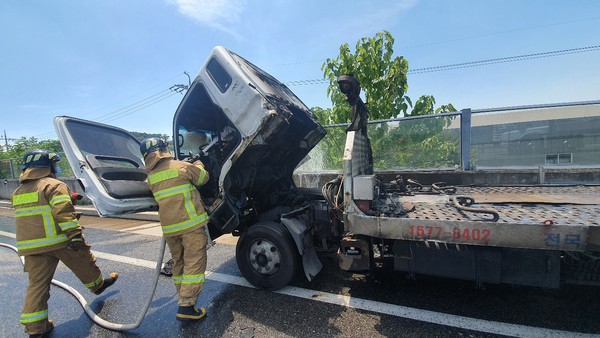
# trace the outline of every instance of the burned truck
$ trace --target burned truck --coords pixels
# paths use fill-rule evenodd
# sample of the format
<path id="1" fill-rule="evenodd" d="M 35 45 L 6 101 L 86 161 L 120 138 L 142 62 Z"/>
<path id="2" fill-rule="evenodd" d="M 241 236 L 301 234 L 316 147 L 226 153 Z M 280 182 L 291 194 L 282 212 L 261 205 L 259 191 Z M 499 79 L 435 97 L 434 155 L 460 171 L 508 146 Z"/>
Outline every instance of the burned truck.
<path id="1" fill-rule="evenodd" d="M 597 268 L 599 255 L 598 208 L 594 205 L 576 205 L 557 202 L 546 207 L 524 208 L 511 202 L 492 200 L 502 193 L 469 187 L 442 188 L 434 184 L 436 194 L 423 194 L 416 183 L 385 182 L 373 172 L 371 148 L 366 129 L 368 113 L 356 90 L 358 83 L 350 76 L 339 77 L 340 89 L 346 94 L 353 113 L 352 122 L 348 128 L 341 174 L 319 189 L 297 187 L 293 179 L 294 170 L 327 133 L 309 108 L 284 84 L 235 53 L 219 46 L 214 48 L 183 98 L 173 117 L 173 153 L 178 160 L 199 154 L 209 173 L 209 183 L 199 189 L 210 216 L 208 227 L 212 239 L 225 234 L 237 235 L 236 261 L 243 276 L 256 287 L 273 290 L 286 286 L 301 274 L 312 281 L 322 268 L 319 252 L 333 252 L 339 255 L 340 268 L 349 271 L 367 272 L 382 266 L 389 266 L 412 275 L 425 274 L 473 280 L 479 283 L 504 283 L 556 287 L 564 280 L 586 283 L 598 282 Z M 139 140 L 123 129 L 67 116 L 57 116 L 54 123 L 66 156 L 87 197 L 92 201 L 101 217 L 158 209 L 148 188 L 143 160 L 139 152 Z M 597 190 L 582 188 L 578 193 L 597 198 Z M 543 214 L 553 222 L 536 222 L 536 214 Z M 589 217 L 582 221 L 574 218 L 585 209 Z M 552 190 L 549 194 L 561 195 L 560 187 L 544 187 Z M 505 196 L 519 195 L 506 190 Z"/>

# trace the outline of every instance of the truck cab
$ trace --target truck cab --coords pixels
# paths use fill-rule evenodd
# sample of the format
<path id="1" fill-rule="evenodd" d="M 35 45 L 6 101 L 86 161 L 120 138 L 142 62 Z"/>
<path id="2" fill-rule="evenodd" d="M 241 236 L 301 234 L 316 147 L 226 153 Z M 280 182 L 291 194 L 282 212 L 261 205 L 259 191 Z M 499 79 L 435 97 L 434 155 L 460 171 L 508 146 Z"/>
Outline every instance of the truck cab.
<path id="1" fill-rule="evenodd" d="M 320 193 L 297 188 L 292 179 L 293 171 L 309 152 L 327 134 L 309 108 L 284 85 L 273 77 L 235 53 L 219 46 L 213 49 L 183 98 L 173 117 L 173 153 L 177 160 L 198 154 L 209 173 L 209 182 L 199 189 L 206 208 L 210 215 L 209 228 L 212 239 L 228 232 L 239 237 L 236 253 L 237 261 L 243 275 L 253 284 L 261 288 L 276 289 L 288 284 L 295 276 L 296 271 L 302 264 L 307 278 L 312 279 L 321 268 L 310 238 L 315 222 L 327 222 L 326 203 Z M 54 119 L 56 131 L 74 173 L 101 216 L 108 216 L 148 210 L 157 210 L 157 206 L 148 188 L 143 158 L 139 152 L 139 140 L 124 129 L 66 116 L 59 116 Z"/>

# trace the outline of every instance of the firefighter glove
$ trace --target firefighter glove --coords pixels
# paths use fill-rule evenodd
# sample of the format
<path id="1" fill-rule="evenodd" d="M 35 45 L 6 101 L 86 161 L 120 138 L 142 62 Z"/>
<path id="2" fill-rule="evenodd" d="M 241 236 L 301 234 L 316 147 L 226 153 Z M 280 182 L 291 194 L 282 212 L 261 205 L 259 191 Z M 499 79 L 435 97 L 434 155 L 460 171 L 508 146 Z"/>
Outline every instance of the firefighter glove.
<path id="1" fill-rule="evenodd" d="M 67 243 L 67 248 L 71 249 L 74 251 L 78 251 L 79 249 L 83 249 L 87 247 L 87 246 L 84 239 L 82 235 L 77 235 L 70 239 L 70 240 L 68 244 Z"/>
<path id="2" fill-rule="evenodd" d="M 199 154 L 195 154 L 195 155 L 185 158 L 183 161 L 190 163 L 193 163 L 199 160 L 200 160 L 200 156 Z"/>
<path id="3" fill-rule="evenodd" d="M 72 203 L 73 204 L 75 205 L 77 201 L 81 201 L 79 200 L 83 199 L 83 195 L 81 195 L 76 191 L 72 191 L 70 195 Z"/>

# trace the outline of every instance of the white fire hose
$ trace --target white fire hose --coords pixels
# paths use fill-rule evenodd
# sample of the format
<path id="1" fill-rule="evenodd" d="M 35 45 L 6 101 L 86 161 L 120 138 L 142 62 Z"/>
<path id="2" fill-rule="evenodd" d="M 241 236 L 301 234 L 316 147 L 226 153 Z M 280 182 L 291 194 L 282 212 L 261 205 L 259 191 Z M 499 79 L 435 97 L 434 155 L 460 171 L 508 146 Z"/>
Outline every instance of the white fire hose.
<path id="1" fill-rule="evenodd" d="M 148 296 L 148 298 L 143 310 L 140 314 L 135 323 L 129 324 L 112 323 L 100 317 L 91 309 L 86 300 L 76 289 L 64 283 L 54 279 L 52 279 L 51 283 L 65 290 L 73 295 L 79 302 L 90 319 L 97 324 L 102 327 L 110 330 L 121 331 L 131 330 L 137 328 L 143 320 L 151 304 L 157 285 L 160 274 L 165 248 L 165 240 L 161 235 L 160 251 L 156 266 L 156 276 L 153 282 L 151 290 Z M 18 253 L 17 247 L 4 243 L 0 243 L 0 246 L 9 248 Z M 24 266 L 24 259 L 21 255 L 20 260 Z"/>

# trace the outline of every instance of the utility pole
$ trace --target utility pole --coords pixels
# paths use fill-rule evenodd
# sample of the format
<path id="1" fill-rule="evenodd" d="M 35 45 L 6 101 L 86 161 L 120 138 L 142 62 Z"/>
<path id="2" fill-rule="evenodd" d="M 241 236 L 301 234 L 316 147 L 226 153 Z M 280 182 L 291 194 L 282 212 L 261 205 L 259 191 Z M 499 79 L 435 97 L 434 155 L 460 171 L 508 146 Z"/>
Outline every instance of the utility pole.
<path id="1" fill-rule="evenodd" d="M 3 130 L 3 137 L 5 142 L 5 151 L 8 151 L 9 149 L 8 141 L 14 141 L 18 139 L 11 138 L 7 138 L 6 131 L 7 130 Z M 2 136 L 0 136 L 0 140 L 2 137 Z"/>
<path id="2" fill-rule="evenodd" d="M 189 74 L 185 71 L 184 70 L 184 74 L 188 77 L 188 89 L 191 85 L 191 79 Z"/>
<path id="3" fill-rule="evenodd" d="M 183 92 L 188 90 L 191 86 L 191 79 L 189 74 L 185 71 L 184 70 L 184 74 L 188 77 L 188 84 L 187 86 L 182 84 L 176 84 L 170 87 L 169 89 L 173 91 L 177 92 L 183 95 Z"/>
<path id="4" fill-rule="evenodd" d="M 15 178 L 14 171 L 13 163 L 12 159 L 9 159 L 8 161 L 9 165 L 9 169 L 11 174 L 11 178 L 13 179 Z M 6 130 L 4 128 L 3 133 L 4 133 L 5 147 L 5 152 L 9 152 L 8 143 L 9 138 L 8 140 L 6 133 Z M 11 139 L 9 140 L 13 140 L 15 139 Z"/>

